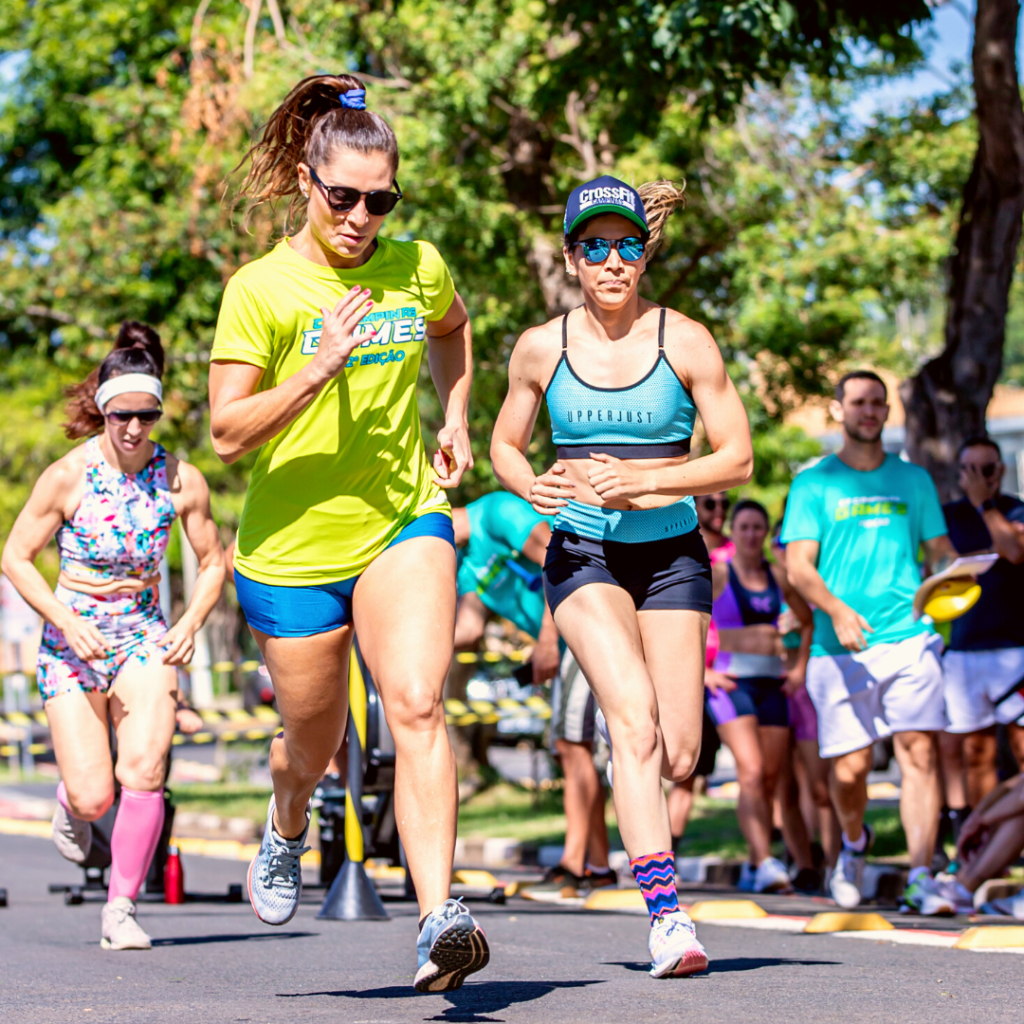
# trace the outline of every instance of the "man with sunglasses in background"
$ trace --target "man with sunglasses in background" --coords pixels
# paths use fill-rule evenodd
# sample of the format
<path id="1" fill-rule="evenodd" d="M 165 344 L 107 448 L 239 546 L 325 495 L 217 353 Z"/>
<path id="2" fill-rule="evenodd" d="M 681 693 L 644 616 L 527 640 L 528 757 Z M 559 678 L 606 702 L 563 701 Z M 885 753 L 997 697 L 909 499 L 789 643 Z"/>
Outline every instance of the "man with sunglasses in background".
<path id="1" fill-rule="evenodd" d="M 1018 608 L 1024 585 L 1024 502 L 1000 491 L 1005 469 L 998 444 L 989 437 L 979 436 L 965 440 L 958 454 L 960 500 L 946 504 L 943 509 L 952 543 L 961 555 L 990 549 L 1001 556 L 993 567 L 978 578 L 982 593 L 977 603 L 966 613 L 952 622 L 950 642 L 943 660 L 945 701 L 950 724 L 946 732 L 962 737 L 968 806 L 952 815 L 961 822 L 998 783 L 996 723 L 1004 723 L 1017 764 L 1024 767 L 1024 696 L 1013 692 L 1024 677 L 1024 621 Z"/>

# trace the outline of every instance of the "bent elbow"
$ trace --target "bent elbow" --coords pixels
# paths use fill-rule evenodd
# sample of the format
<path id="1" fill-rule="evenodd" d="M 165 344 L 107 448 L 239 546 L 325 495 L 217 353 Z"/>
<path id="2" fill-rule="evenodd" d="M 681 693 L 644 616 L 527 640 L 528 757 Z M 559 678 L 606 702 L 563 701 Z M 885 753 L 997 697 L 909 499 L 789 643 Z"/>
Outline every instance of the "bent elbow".
<path id="1" fill-rule="evenodd" d="M 229 465 L 237 461 L 244 453 L 241 449 L 213 425 L 211 425 L 210 436 L 213 449 L 222 462 Z"/>
<path id="2" fill-rule="evenodd" d="M 742 486 L 748 484 L 752 480 L 754 472 L 754 457 L 751 451 L 741 460 L 737 469 L 738 477 L 736 486 Z"/>

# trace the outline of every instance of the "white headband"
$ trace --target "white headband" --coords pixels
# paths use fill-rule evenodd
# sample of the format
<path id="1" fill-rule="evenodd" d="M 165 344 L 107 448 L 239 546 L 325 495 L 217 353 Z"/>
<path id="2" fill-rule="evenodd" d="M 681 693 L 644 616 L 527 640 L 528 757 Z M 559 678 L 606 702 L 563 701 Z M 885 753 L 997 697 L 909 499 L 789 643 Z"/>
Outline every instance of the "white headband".
<path id="1" fill-rule="evenodd" d="M 107 404 L 115 397 L 131 392 L 137 393 L 142 392 L 152 395 L 162 404 L 162 384 L 158 378 L 149 374 L 141 373 L 129 373 L 110 378 L 98 387 L 95 397 L 96 405 L 102 412 Z"/>

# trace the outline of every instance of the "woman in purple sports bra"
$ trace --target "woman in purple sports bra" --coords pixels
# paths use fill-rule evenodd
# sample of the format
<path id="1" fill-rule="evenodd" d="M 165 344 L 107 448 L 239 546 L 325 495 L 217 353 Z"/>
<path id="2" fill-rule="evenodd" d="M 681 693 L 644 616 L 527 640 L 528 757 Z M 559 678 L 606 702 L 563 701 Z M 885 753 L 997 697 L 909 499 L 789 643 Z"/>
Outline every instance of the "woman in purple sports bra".
<path id="1" fill-rule="evenodd" d="M 735 757 L 740 788 L 737 817 L 749 847 L 752 873 L 746 885 L 758 892 L 789 890 L 791 884 L 785 866 L 770 854 L 773 797 L 790 741 L 787 694 L 803 685 L 813 624 L 810 608 L 790 584 L 783 567 L 767 562 L 764 552 L 769 529 L 768 513 L 757 501 L 741 500 L 734 508 L 730 535 L 736 547 L 732 559 L 711 565 L 714 601 L 712 615 L 723 638 L 723 648 L 738 646 L 728 641 L 753 633 L 768 633 L 781 652 L 777 625 L 785 601 L 801 623 L 801 644 L 794 666 L 787 670 L 780 653 L 760 654 L 721 650 L 705 677 L 709 692 L 708 705 L 721 737 Z"/>
<path id="2" fill-rule="evenodd" d="M 97 370 L 71 391 L 67 436 L 88 439 L 44 471 L 15 524 L 3 552 L 2 570 L 46 623 L 39 652 L 37 676 L 61 774 L 53 836 L 58 849 L 69 861 L 84 864 L 93 845 L 91 823 L 104 815 L 115 800 L 115 777 L 120 786 L 120 801 L 111 837 L 111 863 L 108 901 L 102 913 L 101 946 L 111 949 L 149 949 L 150 939 L 135 920 L 135 898 L 147 872 L 164 823 L 163 785 L 166 760 L 175 728 L 178 667 L 191 661 L 195 635 L 219 597 L 224 575 L 223 549 L 210 513 L 208 487 L 200 471 L 172 456 L 148 437 L 162 412 L 163 349 L 155 330 L 137 322 L 125 322 L 112 351 Z M 200 569 L 190 605 L 169 630 L 158 601 L 159 567 L 174 519 L 180 516 L 184 532 L 197 555 Z M 60 555 L 58 584 L 54 593 L 33 563 L 55 534 Z M 117 766 L 112 765 L 108 720 L 117 734 Z"/>

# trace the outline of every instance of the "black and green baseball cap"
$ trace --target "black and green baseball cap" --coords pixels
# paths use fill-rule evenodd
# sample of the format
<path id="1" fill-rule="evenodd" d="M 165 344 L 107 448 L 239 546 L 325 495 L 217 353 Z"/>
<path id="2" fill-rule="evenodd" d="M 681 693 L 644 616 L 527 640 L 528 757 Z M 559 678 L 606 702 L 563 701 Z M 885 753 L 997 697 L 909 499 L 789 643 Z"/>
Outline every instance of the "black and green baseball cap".
<path id="1" fill-rule="evenodd" d="M 630 220 L 640 228 L 645 240 L 650 234 L 643 203 L 637 191 L 624 182 L 611 176 L 605 175 L 583 184 L 572 191 L 567 201 L 564 222 L 564 234 L 567 238 L 582 223 L 597 215 L 608 213 L 620 214 Z"/>

